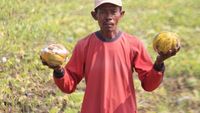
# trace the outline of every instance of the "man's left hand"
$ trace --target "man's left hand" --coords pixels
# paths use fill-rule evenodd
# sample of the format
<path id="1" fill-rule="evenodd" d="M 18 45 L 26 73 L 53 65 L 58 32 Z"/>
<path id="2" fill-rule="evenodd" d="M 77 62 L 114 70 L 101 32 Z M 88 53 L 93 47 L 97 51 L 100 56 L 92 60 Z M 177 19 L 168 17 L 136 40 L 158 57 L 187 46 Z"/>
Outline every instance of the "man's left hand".
<path id="1" fill-rule="evenodd" d="M 156 60 L 156 64 L 161 64 L 162 63 L 167 59 L 171 57 L 176 55 L 176 54 L 180 49 L 180 47 L 170 50 L 166 53 L 161 52 L 157 53 L 160 55 L 158 55 Z"/>

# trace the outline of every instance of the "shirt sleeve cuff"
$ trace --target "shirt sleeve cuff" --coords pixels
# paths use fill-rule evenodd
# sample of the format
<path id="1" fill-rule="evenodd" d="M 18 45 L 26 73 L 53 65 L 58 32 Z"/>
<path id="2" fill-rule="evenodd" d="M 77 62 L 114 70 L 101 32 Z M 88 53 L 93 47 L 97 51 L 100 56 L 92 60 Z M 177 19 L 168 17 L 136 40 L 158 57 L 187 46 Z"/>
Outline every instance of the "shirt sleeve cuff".
<path id="1" fill-rule="evenodd" d="M 53 72 L 53 76 L 56 78 L 62 78 L 64 76 L 64 72 L 65 74 L 63 67 L 62 69 L 58 71 L 59 70 L 54 70 Z"/>
<path id="2" fill-rule="evenodd" d="M 158 64 L 157 65 L 155 62 L 153 67 L 156 71 L 163 72 L 165 71 L 165 67 L 164 63 Z"/>

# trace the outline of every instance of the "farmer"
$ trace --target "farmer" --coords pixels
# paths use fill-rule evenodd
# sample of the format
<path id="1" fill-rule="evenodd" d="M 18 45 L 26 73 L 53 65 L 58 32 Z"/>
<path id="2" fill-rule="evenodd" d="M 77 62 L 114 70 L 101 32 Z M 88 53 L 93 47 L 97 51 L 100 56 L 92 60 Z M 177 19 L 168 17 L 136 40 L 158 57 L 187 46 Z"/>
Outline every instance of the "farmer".
<path id="1" fill-rule="evenodd" d="M 153 63 L 142 42 L 138 38 L 127 33 L 122 31 L 117 27 L 118 23 L 125 13 L 122 8 L 122 0 L 95 0 L 95 4 L 94 11 L 91 12 L 92 17 L 97 21 L 100 28 L 101 29 L 90 34 L 84 38 L 78 41 L 73 51 L 73 53 L 69 61 L 65 67 L 59 66 L 55 67 L 48 65 L 50 68 L 54 69 L 53 75 L 55 83 L 62 91 L 66 93 L 70 93 L 74 92 L 78 83 L 85 77 L 86 83 L 86 88 L 81 110 L 81 113 L 137 113 L 136 99 L 134 86 L 133 79 L 133 75 L 134 69 L 138 74 L 142 88 L 147 91 L 152 91 L 158 87 L 161 82 L 162 82 L 165 68 L 164 64 L 164 60 L 172 56 L 174 56 L 179 49 L 175 50 L 169 50 L 167 54 L 160 53 L 157 57 L 154 63 Z"/>

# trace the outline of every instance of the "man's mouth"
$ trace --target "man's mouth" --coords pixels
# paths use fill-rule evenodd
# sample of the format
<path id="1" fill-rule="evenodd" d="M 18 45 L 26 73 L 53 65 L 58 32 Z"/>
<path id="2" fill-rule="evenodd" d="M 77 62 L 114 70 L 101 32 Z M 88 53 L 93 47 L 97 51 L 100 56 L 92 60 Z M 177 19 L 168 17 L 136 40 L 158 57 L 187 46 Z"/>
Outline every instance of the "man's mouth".
<path id="1" fill-rule="evenodd" d="M 115 24 L 108 22 L 103 24 L 105 25 L 103 26 L 111 27 Z"/>

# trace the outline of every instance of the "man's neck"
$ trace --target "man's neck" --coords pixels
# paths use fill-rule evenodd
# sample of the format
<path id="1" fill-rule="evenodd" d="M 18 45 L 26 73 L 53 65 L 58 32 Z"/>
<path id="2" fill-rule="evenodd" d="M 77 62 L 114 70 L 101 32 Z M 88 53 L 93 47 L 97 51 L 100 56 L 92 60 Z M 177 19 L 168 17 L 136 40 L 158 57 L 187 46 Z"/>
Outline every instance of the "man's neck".
<path id="1" fill-rule="evenodd" d="M 108 31 L 110 32 L 100 30 L 101 35 L 105 38 L 110 38 L 111 39 L 116 37 L 116 36 L 119 32 L 119 30 L 112 31 Z"/>

